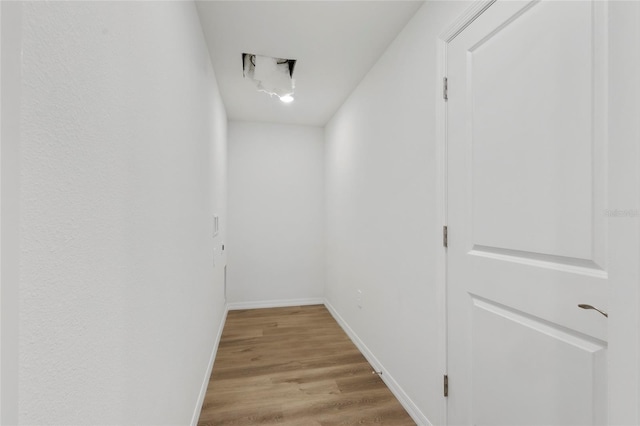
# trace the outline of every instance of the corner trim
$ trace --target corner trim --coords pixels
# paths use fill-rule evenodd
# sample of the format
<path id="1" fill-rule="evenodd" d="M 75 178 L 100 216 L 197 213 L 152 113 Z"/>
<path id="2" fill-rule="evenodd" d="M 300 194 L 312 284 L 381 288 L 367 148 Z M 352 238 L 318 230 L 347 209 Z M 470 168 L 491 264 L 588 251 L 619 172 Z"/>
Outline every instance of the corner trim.
<path id="1" fill-rule="evenodd" d="M 384 367 L 354 331 L 349 326 L 343 318 L 338 313 L 328 300 L 324 299 L 324 304 L 334 318 L 356 346 L 375 370 L 382 372 L 381 378 L 411 417 L 419 426 L 433 426 L 432 424 Z"/>
<path id="2" fill-rule="evenodd" d="M 307 298 L 303 299 L 291 299 L 273 300 L 261 301 L 239 302 L 228 303 L 227 306 L 229 311 L 234 310 L 255 309 L 285 307 L 297 306 L 316 305 L 323 305 L 326 301 L 322 298 Z"/>
<path id="3" fill-rule="evenodd" d="M 209 382 L 222 334 L 226 321 L 227 315 L 229 310 L 228 305 L 225 305 L 225 309 L 219 327 L 215 341 L 213 346 L 208 365 L 203 381 L 190 424 L 192 426 L 197 426 L 207 390 Z"/>

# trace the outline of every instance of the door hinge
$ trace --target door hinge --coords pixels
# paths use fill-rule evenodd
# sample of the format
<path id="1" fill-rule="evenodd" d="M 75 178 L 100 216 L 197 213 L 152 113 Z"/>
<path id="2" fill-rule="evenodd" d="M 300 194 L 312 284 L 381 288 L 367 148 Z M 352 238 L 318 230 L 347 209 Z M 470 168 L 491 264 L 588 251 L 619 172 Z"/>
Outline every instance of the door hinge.
<path id="1" fill-rule="evenodd" d="M 445 224 L 445 226 L 443 226 L 443 245 L 446 249 L 448 246 L 448 228 Z"/>
<path id="2" fill-rule="evenodd" d="M 444 397 L 448 397 L 449 390 L 448 375 L 444 375 L 443 380 L 443 391 Z"/>
<path id="3" fill-rule="evenodd" d="M 445 77 L 443 79 L 443 98 L 446 102 L 448 99 L 448 79 L 449 78 Z"/>

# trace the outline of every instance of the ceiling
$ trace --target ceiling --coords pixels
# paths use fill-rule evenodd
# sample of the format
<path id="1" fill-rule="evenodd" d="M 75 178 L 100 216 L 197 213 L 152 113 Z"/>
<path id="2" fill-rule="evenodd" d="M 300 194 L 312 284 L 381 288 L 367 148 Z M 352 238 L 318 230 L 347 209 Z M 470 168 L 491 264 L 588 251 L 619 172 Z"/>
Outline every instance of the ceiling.
<path id="1" fill-rule="evenodd" d="M 421 5 L 423 1 L 326 1 L 237 1 L 197 1 L 197 6 L 222 97 L 230 120 L 267 122 L 322 126 L 327 122 Z M 243 78 L 242 52 L 297 60 L 293 76 L 295 80 L 295 101 L 289 104 L 282 103 L 279 99 L 257 91 L 251 82 Z"/>

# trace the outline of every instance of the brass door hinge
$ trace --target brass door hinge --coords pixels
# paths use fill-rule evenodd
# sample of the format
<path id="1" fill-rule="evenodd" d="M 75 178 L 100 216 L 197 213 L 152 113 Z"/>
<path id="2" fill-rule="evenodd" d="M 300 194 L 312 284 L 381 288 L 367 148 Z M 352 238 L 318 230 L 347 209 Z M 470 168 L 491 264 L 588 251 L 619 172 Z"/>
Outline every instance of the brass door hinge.
<path id="1" fill-rule="evenodd" d="M 446 102 L 448 99 L 448 79 L 449 78 L 445 77 L 443 79 L 443 98 Z"/>
<path id="2" fill-rule="evenodd" d="M 444 375 L 443 380 L 443 389 L 444 397 L 448 397 L 449 389 L 449 384 L 448 375 Z"/>
<path id="3" fill-rule="evenodd" d="M 443 245 L 445 248 L 448 247 L 448 228 L 445 224 L 445 226 L 443 226 Z"/>

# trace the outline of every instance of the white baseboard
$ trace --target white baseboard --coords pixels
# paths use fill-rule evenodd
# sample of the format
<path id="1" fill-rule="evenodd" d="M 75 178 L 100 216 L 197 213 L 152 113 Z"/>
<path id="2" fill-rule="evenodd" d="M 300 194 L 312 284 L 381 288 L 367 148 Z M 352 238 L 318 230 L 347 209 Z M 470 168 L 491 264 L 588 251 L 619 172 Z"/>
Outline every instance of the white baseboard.
<path id="1" fill-rule="evenodd" d="M 318 305 L 324 305 L 325 301 L 324 298 L 308 298 L 304 299 L 295 299 L 273 300 L 264 301 L 242 302 L 227 303 L 228 310 L 256 309 L 265 308 L 288 307 L 295 306 Z"/>
<path id="2" fill-rule="evenodd" d="M 228 311 L 229 310 L 228 305 L 225 305 L 225 309 L 223 315 L 212 350 L 207 370 L 205 374 L 194 412 L 192 416 L 191 426 L 197 426 L 197 425 L 207 390 L 217 352 L 226 320 Z"/>
<path id="3" fill-rule="evenodd" d="M 409 397 L 358 336 L 349 326 L 328 301 L 324 300 L 325 305 L 334 318 L 357 347 L 374 369 L 376 371 L 381 371 L 382 375 L 380 376 L 387 386 L 416 423 L 421 426 L 432 426 L 432 424 L 417 406 Z"/>

